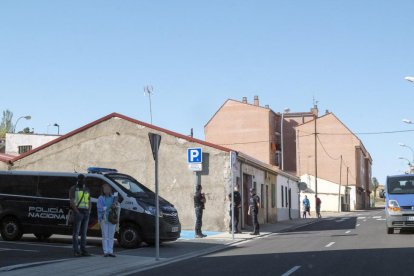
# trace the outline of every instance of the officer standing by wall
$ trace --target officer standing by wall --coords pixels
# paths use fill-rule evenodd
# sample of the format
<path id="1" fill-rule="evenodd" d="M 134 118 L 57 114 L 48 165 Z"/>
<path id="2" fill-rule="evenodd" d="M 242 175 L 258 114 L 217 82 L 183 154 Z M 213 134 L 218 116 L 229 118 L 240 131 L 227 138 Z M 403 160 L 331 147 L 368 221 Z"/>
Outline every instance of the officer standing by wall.
<path id="1" fill-rule="evenodd" d="M 251 188 L 250 190 L 249 209 L 248 214 L 252 216 L 252 223 L 254 228 L 252 233 L 250 234 L 253 235 L 258 235 L 260 234 L 259 229 L 258 217 L 258 213 L 260 205 L 260 199 L 258 195 L 256 195 L 256 191 L 255 188 Z"/>
<path id="2" fill-rule="evenodd" d="M 205 201 L 206 203 L 205 195 L 202 191 L 202 187 L 201 185 L 197 185 L 196 187 L 196 191 L 194 197 L 194 205 L 196 217 L 195 230 L 195 237 L 198 238 L 203 238 L 207 236 L 203 234 L 201 229 L 202 225 L 202 221 L 203 211 L 205 208 Z"/>
<path id="3" fill-rule="evenodd" d="M 239 212 L 241 205 L 241 196 L 239 191 L 238 190 L 238 186 L 237 184 L 234 188 L 234 209 L 233 207 L 234 217 L 234 227 L 235 233 L 240 233 L 238 230 L 239 216 Z M 228 196 L 230 203 L 230 209 L 229 214 L 230 218 L 229 229 L 229 233 L 233 232 L 232 231 L 232 195 L 233 193 L 230 193 Z"/>
<path id="4" fill-rule="evenodd" d="M 86 238 L 88 227 L 89 217 L 91 209 L 90 197 L 90 193 L 89 189 L 85 186 L 85 178 L 83 174 L 78 174 L 77 184 L 71 187 L 69 191 L 69 195 L 71 207 L 74 213 L 73 230 L 73 248 L 75 257 L 86 256 L 92 256 L 86 250 Z M 80 249 L 78 238 L 81 234 Z"/>

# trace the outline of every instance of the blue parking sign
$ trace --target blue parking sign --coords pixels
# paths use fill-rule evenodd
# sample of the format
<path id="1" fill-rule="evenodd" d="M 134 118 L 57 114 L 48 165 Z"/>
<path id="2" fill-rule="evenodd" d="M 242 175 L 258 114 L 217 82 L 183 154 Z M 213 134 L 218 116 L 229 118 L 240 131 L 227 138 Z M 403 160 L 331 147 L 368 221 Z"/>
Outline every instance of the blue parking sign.
<path id="1" fill-rule="evenodd" d="M 202 163 L 202 149 L 200 148 L 189 148 L 187 152 L 188 158 L 188 163 Z"/>

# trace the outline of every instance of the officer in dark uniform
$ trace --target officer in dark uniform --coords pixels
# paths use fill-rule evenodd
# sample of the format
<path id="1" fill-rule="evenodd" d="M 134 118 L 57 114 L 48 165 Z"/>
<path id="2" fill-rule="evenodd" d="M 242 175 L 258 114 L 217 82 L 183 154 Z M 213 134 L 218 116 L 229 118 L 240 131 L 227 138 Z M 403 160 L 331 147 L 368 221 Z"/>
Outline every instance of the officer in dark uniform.
<path id="1" fill-rule="evenodd" d="M 239 216 L 239 212 L 241 205 L 241 196 L 239 190 L 238 192 L 238 188 L 237 184 L 234 188 L 234 208 L 233 207 L 234 215 L 234 227 L 235 233 L 240 233 L 238 230 Z M 230 209 L 229 214 L 230 218 L 229 227 L 229 233 L 233 232 L 232 231 L 232 195 L 233 193 L 229 193 L 228 197 L 230 202 Z"/>
<path id="2" fill-rule="evenodd" d="M 260 199 L 258 195 L 256 195 L 256 192 L 254 188 L 251 188 L 250 190 L 249 209 L 248 214 L 252 216 L 252 221 L 254 229 L 251 235 L 257 235 L 261 234 L 259 232 L 258 213 L 260 205 Z"/>
<path id="3" fill-rule="evenodd" d="M 194 205 L 196 217 L 195 230 L 195 237 L 198 238 L 203 238 L 207 236 L 203 234 L 201 230 L 202 225 L 202 221 L 203 211 L 205 207 L 205 203 L 206 201 L 204 193 L 202 193 L 202 188 L 201 184 L 196 186 L 196 191 L 194 197 Z"/>

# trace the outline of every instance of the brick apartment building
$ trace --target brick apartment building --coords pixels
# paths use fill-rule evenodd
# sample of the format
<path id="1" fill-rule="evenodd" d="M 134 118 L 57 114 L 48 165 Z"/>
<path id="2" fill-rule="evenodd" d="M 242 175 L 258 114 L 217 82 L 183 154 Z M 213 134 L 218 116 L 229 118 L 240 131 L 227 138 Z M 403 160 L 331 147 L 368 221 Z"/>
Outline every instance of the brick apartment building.
<path id="1" fill-rule="evenodd" d="M 239 151 L 243 152 L 263 162 L 274 166 L 281 167 L 281 136 L 282 118 L 283 116 L 284 164 L 284 170 L 292 173 L 296 173 L 296 145 L 295 138 L 296 132 L 294 127 L 314 119 L 317 114 L 317 109 L 313 109 L 309 112 L 287 113 L 283 114 L 274 112 L 268 105 L 260 106 L 259 97 L 255 95 L 253 103 L 248 103 L 247 98 L 243 97 L 242 101 L 228 99 L 219 109 L 205 126 L 205 135 L 206 141 L 223 146 L 227 146 Z"/>
<path id="2" fill-rule="evenodd" d="M 371 191 L 371 173 L 372 159 L 370 154 L 366 149 L 360 139 L 342 122 L 332 113 L 327 112 L 324 116 L 318 117 L 316 121 L 317 143 L 318 192 L 323 202 L 325 202 L 325 210 L 336 211 L 339 203 L 338 196 L 339 190 L 341 187 L 341 209 L 363 209 L 368 208 L 370 203 L 369 198 Z M 313 120 L 296 127 L 297 145 L 297 160 L 298 168 L 297 175 L 301 177 L 302 181 L 307 182 L 310 191 L 315 191 L 315 134 L 315 121 Z M 348 186 L 347 190 L 343 189 Z"/>
<path id="3" fill-rule="evenodd" d="M 281 168 L 281 129 L 283 117 L 283 150 L 284 170 L 296 175 L 309 185 L 307 192 L 312 200 L 314 196 L 315 189 L 314 134 L 314 122 L 317 117 L 318 133 L 326 133 L 327 135 L 318 135 L 318 143 L 323 143 L 324 148 L 318 147 L 318 192 L 324 204 L 324 210 L 337 211 L 338 207 L 344 209 L 362 209 L 369 206 L 370 183 L 372 158 L 359 138 L 352 133 L 336 116 L 328 112 L 324 116 L 318 117 L 318 110 L 316 105 L 308 112 L 286 113 L 281 114 L 273 111 L 268 105 L 260 106 L 259 98 L 255 95 L 253 103 L 248 103 L 246 96 L 240 101 L 229 99 L 223 104 L 205 126 L 205 135 L 206 141 L 237 150 L 245 153 L 263 162 Z M 343 161 L 340 182 L 339 160 L 333 160 L 329 157 L 340 158 L 341 154 Z M 348 186 L 346 186 L 347 166 L 348 168 Z M 325 153 L 324 149 L 331 155 L 330 157 Z"/>

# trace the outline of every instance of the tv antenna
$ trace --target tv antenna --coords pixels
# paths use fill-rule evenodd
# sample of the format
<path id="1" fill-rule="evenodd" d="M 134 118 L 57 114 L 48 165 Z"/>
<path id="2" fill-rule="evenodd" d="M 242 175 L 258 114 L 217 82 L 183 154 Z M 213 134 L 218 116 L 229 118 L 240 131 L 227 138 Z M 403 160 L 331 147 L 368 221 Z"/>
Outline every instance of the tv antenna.
<path id="1" fill-rule="evenodd" d="M 319 101 L 316 100 L 314 96 L 313 98 L 313 103 L 314 107 L 317 107 L 319 102 Z"/>
<path id="2" fill-rule="evenodd" d="M 153 124 L 152 115 L 152 107 L 151 96 L 154 95 L 153 90 L 153 86 L 149 85 L 145 86 L 144 87 L 144 93 L 145 97 L 147 94 L 149 97 L 150 114 L 150 118 L 151 124 Z"/>

